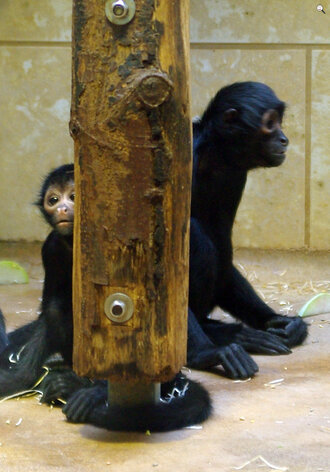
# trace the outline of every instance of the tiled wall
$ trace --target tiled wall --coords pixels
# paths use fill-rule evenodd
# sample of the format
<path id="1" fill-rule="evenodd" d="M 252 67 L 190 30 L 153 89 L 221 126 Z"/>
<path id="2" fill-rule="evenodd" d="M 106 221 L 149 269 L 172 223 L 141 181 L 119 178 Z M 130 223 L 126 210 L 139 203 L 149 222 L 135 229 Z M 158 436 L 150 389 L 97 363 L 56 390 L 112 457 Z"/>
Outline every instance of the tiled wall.
<path id="1" fill-rule="evenodd" d="M 49 230 L 39 216 L 37 209 L 33 205 L 42 177 L 53 167 L 73 160 L 73 144 L 68 132 L 68 125 L 70 105 L 71 71 L 71 0 L 0 0 L 0 141 L 1 145 L 0 164 L 0 240 L 27 240 L 44 239 Z"/>
<path id="2" fill-rule="evenodd" d="M 268 248 L 302 248 L 330 249 L 330 183 L 329 161 L 330 157 L 329 117 L 330 105 L 330 0 L 322 2 L 326 14 L 317 12 L 316 3 L 309 0 L 191 0 L 191 69 L 192 115 L 200 114 L 210 98 L 222 85 L 241 80 L 256 80 L 268 83 L 288 105 L 284 126 L 291 142 L 286 162 L 280 168 L 255 171 L 250 175 L 235 227 L 234 236 L 236 246 Z M 1 0 L 0 5 L 0 123 L 1 154 L 0 159 L 0 240 L 43 239 L 47 231 L 33 206 L 37 183 L 50 168 L 73 159 L 73 148 L 67 125 L 70 105 L 71 17 L 71 0 L 28 0 Z"/>
<path id="3" fill-rule="evenodd" d="M 191 45 L 193 113 L 200 113 L 208 100 L 218 88 L 228 83 L 244 80 L 255 80 L 267 82 L 288 105 L 284 126 L 286 132 L 290 139 L 290 146 L 286 161 L 280 168 L 256 171 L 250 175 L 238 216 L 234 232 L 235 242 L 238 246 L 272 248 L 295 248 L 308 247 L 322 249 L 330 248 L 330 120 L 330 1 L 314 2 L 307 0 L 241 0 L 235 1 L 225 0 L 191 1 Z M 326 14 L 316 11 L 317 3 L 322 3 Z"/>

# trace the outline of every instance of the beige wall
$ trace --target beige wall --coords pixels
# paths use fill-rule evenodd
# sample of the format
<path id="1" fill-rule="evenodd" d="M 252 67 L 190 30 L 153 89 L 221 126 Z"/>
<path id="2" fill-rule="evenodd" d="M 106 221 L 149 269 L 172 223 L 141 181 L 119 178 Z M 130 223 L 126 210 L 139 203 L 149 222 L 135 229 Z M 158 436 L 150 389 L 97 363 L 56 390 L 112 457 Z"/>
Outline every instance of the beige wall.
<path id="1" fill-rule="evenodd" d="M 286 162 L 281 168 L 255 171 L 250 176 L 234 230 L 235 244 L 239 246 L 269 248 L 307 248 L 330 249 L 330 183 L 329 158 L 330 152 L 329 121 L 330 91 L 330 55 L 329 38 L 330 0 L 322 1 L 326 14 L 316 12 L 316 3 L 309 0 L 237 0 L 191 0 L 191 69 L 192 115 L 201 113 L 210 98 L 222 85 L 241 80 L 258 80 L 268 83 L 288 105 L 284 126 L 291 143 Z M 0 0 L 0 122 L 1 153 L 0 158 L 0 240 L 43 239 L 47 231 L 32 203 L 42 177 L 50 168 L 73 160 L 73 147 L 68 131 L 70 100 L 70 78 L 71 0 L 28 0 Z"/>

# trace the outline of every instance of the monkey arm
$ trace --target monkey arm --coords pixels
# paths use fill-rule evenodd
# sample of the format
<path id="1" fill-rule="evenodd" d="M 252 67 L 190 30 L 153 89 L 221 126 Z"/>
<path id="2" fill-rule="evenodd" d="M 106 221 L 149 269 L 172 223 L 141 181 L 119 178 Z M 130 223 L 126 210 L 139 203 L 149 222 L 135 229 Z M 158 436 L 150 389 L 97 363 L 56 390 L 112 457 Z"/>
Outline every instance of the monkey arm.
<path id="1" fill-rule="evenodd" d="M 42 251 L 42 258 L 45 271 L 45 277 L 42 297 L 41 316 L 45 318 L 45 322 L 47 330 L 46 340 L 50 353 L 60 352 L 67 364 L 72 365 L 72 334 L 73 330 L 72 309 L 72 251 L 63 236 L 58 235 L 56 231 L 52 231 L 43 246 Z"/>
<path id="2" fill-rule="evenodd" d="M 285 345 L 289 347 L 302 343 L 307 335 L 307 325 L 300 317 L 287 317 L 282 315 L 278 315 L 267 305 L 261 300 L 249 283 L 233 265 L 232 270 L 225 289 L 219 293 L 217 299 L 219 306 L 234 316 L 250 326 L 258 330 L 264 330 L 273 335 L 278 336 Z"/>
<path id="3" fill-rule="evenodd" d="M 243 379 L 253 376 L 258 370 L 258 366 L 240 344 L 232 343 L 229 339 L 221 346 L 215 345 L 205 333 L 195 316 L 193 312 L 189 309 L 188 318 L 188 342 L 187 363 L 190 367 L 200 369 L 205 369 L 220 365 L 222 366 L 227 376 L 236 379 Z"/>
<path id="4" fill-rule="evenodd" d="M 42 260 L 45 274 L 43 287 L 42 302 L 42 310 L 55 299 L 63 300 L 63 303 L 72 298 L 72 249 L 66 242 L 65 238 L 59 235 L 56 231 L 52 231 L 48 236 L 42 247 Z"/>

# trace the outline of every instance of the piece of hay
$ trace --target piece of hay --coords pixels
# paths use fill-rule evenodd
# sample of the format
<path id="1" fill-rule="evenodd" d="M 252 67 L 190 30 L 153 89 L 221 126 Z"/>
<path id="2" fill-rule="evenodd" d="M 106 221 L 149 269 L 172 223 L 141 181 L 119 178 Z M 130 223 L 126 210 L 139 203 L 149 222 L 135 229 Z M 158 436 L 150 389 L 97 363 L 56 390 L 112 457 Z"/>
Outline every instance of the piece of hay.
<path id="1" fill-rule="evenodd" d="M 270 463 L 260 455 L 257 456 L 249 461 L 245 462 L 245 463 L 238 467 L 234 467 L 235 470 L 240 470 L 247 466 L 248 465 L 258 460 L 260 460 L 266 464 L 266 465 L 272 469 L 282 471 L 284 472 L 290 470 L 286 467 L 284 467 L 276 466 Z"/>

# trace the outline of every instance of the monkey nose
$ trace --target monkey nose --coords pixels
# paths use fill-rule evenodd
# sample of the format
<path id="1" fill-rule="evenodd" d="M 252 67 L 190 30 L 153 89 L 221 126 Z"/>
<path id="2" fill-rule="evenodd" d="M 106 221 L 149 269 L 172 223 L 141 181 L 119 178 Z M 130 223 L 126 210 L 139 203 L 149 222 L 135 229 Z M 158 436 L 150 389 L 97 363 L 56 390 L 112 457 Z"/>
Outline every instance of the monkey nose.
<path id="1" fill-rule="evenodd" d="M 280 139 L 281 144 L 284 146 L 288 146 L 289 142 L 289 140 L 284 134 Z"/>
<path id="2" fill-rule="evenodd" d="M 66 213 L 68 212 L 68 211 L 67 207 L 58 207 L 57 209 L 58 213 L 63 213 L 61 212 Z"/>

